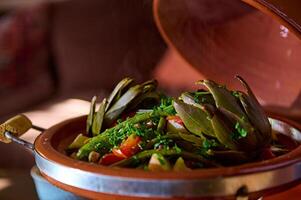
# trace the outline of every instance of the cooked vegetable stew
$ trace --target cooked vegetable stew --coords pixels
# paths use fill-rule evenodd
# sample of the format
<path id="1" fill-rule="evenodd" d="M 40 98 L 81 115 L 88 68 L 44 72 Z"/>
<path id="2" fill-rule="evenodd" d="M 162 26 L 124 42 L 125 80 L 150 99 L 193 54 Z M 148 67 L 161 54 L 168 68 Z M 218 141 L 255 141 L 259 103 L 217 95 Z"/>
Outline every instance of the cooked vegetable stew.
<path id="1" fill-rule="evenodd" d="M 107 166 L 134 168 L 152 171 L 179 171 L 210 167 L 229 166 L 269 159 L 286 153 L 297 147 L 298 143 L 287 136 L 272 131 L 268 118 L 248 85 L 240 76 L 236 77 L 242 84 L 247 92 L 230 90 L 210 80 L 202 80 L 195 83 L 201 85 L 199 90 L 183 93 L 177 98 L 172 98 L 157 90 L 158 81 L 152 80 L 139 84 L 134 84 L 134 79 L 126 78 L 119 82 L 109 97 L 102 100 L 99 106 L 96 106 L 97 98 L 93 97 L 90 110 L 87 119 L 86 133 L 80 133 L 68 147 L 65 151 L 73 158 Z"/>

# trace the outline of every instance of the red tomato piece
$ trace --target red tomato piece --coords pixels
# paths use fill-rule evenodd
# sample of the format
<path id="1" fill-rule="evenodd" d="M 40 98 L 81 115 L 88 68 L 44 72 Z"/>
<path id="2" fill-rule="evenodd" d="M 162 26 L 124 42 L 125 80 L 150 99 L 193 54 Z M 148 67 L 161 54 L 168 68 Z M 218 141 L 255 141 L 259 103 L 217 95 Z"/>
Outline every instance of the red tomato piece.
<path id="1" fill-rule="evenodd" d="M 168 116 L 166 119 L 169 121 L 173 121 L 183 126 L 184 126 L 184 124 L 182 120 L 179 116 L 175 115 L 173 116 Z"/>
<path id="2" fill-rule="evenodd" d="M 114 153 L 109 153 L 107 154 L 106 154 L 100 159 L 99 164 L 104 165 L 110 165 L 115 163 L 124 159 L 124 158 L 116 156 Z"/>
<path id="3" fill-rule="evenodd" d="M 127 158 L 127 156 L 123 154 L 123 153 L 120 149 L 116 149 L 116 148 L 112 150 L 112 153 L 118 157 L 125 158 Z"/>
<path id="4" fill-rule="evenodd" d="M 139 144 L 141 141 L 141 137 L 138 136 L 134 134 L 131 134 L 120 146 L 120 150 L 126 157 L 130 157 L 132 156 L 141 150 Z"/>

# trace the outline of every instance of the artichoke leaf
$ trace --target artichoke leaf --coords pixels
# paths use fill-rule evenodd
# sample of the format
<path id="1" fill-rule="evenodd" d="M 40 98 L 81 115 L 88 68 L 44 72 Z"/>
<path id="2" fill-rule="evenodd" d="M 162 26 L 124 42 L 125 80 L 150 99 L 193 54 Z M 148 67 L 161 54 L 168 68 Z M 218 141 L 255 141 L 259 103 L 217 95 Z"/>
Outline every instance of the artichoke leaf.
<path id="1" fill-rule="evenodd" d="M 243 84 L 243 86 L 246 88 L 248 95 L 242 92 L 239 92 L 239 98 L 244 109 L 247 114 L 250 121 L 256 129 L 258 129 L 261 133 L 263 142 L 269 143 L 269 142 L 271 138 L 271 133 L 272 131 L 270 123 L 263 109 L 250 88 L 244 79 L 238 76 L 235 77 Z"/>
<path id="2" fill-rule="evenodd" d="M 92 132 L 93 136 L 94 136 L 98 135 L 101 131 L 102 126 L 105 113 L 105 110 L 107 102 L 106 98 L 105 97 L 99 107 L 98 111 L 95 113 L 92 126 Z"/>
<path id="3" fill-rule="evenodd" d="M 110 108 L 114 101 L 115 101 L 121 97 L 119 96 L 121 96 L 124 89 L 125 89 L 133 83 L 133 79 L 127 77 L 127 78 L 122 79 L 115 87 L 111 94 L 110 95 L 107 101 L 107 104 L 105 110 L 106 111 Z"/>
<path id="4" fill-rule="evenodd" d="M 87 117 L 86 126 L 86 132 L 89 136 L 92 128 L 93 120 L 95 112 L 96 103 L 97 97 L 95 96 L 94 95 L 91 101 L 90 109 L 89 113 Z"/>
<path id="5" fill-rule="evenodd" d="M 255 129 L 251 125 L 249 122 L 229 111 L 222 108 L 218 109 L 212 107 L 210 109 L 214 108 L 213 113 L 211 120 L 212 125 L 218 140 L 227 147 L 233 150 L 238 150 L 246 152 L 250 152 L 256 150 L 258 143 L 256 135 L 257 133 Z"/>
<path id="6" fill-rule="evenodd" d="M 179 132 L 178 133 L 179 135 L 182 139 L 191 143 L 193 143 L 193 145 L 197 147 L 201 147 L 203 146 L 204 138 L 205 137 L 199 137 L 195 135 L 189 133 Z"/>
<path id="7" fill-rule="evenodd" d="M 138 106 L 142 103 L 147 101 L 148 102 L 156 102 L 156 103 L 160 102 L 160 96 L 157 92 L 151 91 L 152 92 L 148 92 L 140 95 L 131 102 L 127 109 L 130 110 L 135 109 L 133 108 L 138 108 Z"/>
<path id="8" fill-rule="evenodd" d="M 246 115 L 241 108 L 236 97 L 232 95 L 231 91 L 220 85 L 219 85 L 213 81 L 209 80 L 201 80 L 203 81 L 198 81 L 197 84 L 202 84 L 206 86 L 213 96 L 213 97 L 215 101 L 217 109 L 218 108 L 224 108 L 239 116 L 240 117 L 245 117 L 246 119 Z"/>
<path id="9" fill-rule="evenodd" d="M 135 98 L 141 94 L 142 90 L 142 86 L 140 85 L 135 85 L 127 90 L 112 106 L 105 114 L 105 122 L 106 124 L 110 124 L 119 117 L 122 113 L 127 107 Z"/>
<path id="10" fill-rule="evenodd" d="M 155 91 L 158 85 L 158 82 L 155 80 L 150 80 L 141 84 L 142 90 L 141 94 L 131 102 L 127 109 L 130 110 L 131 110 L 138 107 L 141 103 L 145 101 L 150 102 L 160 102 L 160 95 L 156 92 Z"/>
<path id="11" fill-rule="evenodd" d="M 239 148 L 236 142 L 232 139 L 232 135 L 233 131 L 231 127 L 229 126 L 229 122 L 223 119 L 223 117 L 222 113 L 221 113 L 217 111 L 216 113 L 215 111 L 210 120 L 216 136 L 219 142 L 226 146 L 228 148 L 232 150 L 238 150 Z"/>
<path id="12" fill-rule="evenodd" d="M 143 93 L 151 92 L 155 90 L 156 90 L 156 89 L 158 85 L 158 81 L 156 80 L 151 80 L 147 81 L 141 84 L 143 88 Z"/>
<path id="13" fill-rule="evenodd" d="M 191 93 L 187 92 L 185 92 L 181 94 L 180 98 L 183 102 L 187 104 L 192 105 L 201 109 L 202 109 L 202 106 L 198 103 L 195 102 L 195 98 L 194 97 Z"/>
<path id="14" fill-rule="evenodd" d="M 201 137 L 203 133 L 210 136 L 215 137 L 215 135 L 211 124 L 207 117 L 207 114 L 203 110 L 199 108 L 182 102 L 178 100 L 174 100 L 173 104 L 176 111 L 180 117 L 182 119 L 185 126 L 190 132 L 197 135 Z"/>
<path id="15" fill-rule="evenodd" d="M 198 105 L 207 104 L 215 105 L 215 101 L 211 93 L 207 91 L 198 91 L 194 92 L 186 92 L 182 93 L 180 98 L 186 103 L 189 104 L 194 105 L 198 107 Z"/>

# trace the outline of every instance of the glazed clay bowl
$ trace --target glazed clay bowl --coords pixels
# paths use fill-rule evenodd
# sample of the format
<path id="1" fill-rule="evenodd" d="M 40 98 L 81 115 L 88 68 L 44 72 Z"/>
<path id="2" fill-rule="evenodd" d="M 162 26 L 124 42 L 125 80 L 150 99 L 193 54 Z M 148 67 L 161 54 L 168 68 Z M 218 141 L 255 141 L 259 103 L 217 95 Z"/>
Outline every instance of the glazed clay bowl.
<path id="1" fill-rule="evenodd" d="M 113 168 L 103 166 L 73 159 L 67 156 L 64 150 L 71 141 L 75 138 L 77 134 L 85 130 L 86 121 L 86 117 L 84 116 L 65 121 L 56 125 L 45 131 L 35 140 L 34 147 L 36 164 L 44 177 L 50 182 L 56 186 L 80 196 L 93 199 L 234 199 L 238 196 L 247 196 L 251 199 L 267 195 L 284 190 L 297 184 L 301 179 L 301 146 L 286 154 L 273 159 L 231 167 L 226 167 L 194 170 L 189 172 L 149 172 L 135 169 Z M 274 130 L 287 135 L 301 143 L 301 127 L 296 123 L 276 117 L 270 118 L 272 126 Z"/>
<path id="2" fill-rule="evenodd" d="M 176 52 L 178 56 L 202 78 L 218 80 L 235 89 L 240 87 L 238 81 L 233 81 L 233 77 L 238 74 L 248 80 L 257 97 L 265 108 L 270 112 L 296 119 L 301 118 L 301 85 L 300 76 L 301 70 L 300 66 L 301 60 L 301 14 L 300 9 L 301 1 L 297 0 L 203 0 L 153 0 L 154 16 L 158 29 L 169 47 Z"/>

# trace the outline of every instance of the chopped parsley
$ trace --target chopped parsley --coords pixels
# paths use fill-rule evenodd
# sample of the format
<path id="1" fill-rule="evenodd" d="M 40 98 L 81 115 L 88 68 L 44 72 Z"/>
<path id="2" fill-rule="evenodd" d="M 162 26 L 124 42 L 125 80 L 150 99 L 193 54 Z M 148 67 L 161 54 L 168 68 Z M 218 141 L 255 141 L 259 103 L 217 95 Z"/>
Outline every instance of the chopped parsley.
<path id="1" fill-rule="evenodd" d="M 194 92 L 193 94 L 193 98 L 195 102 L 195 103 L 204 104 L 214 102 L 213 99 L 212 94 L 211 96 L 210 92 L 206 91 L 200 91 L 198 92 Z"/>
<path id="2" fill-rule="evenodd" d="M 181 148 L 176 145 L 178 144 L 175 144 L 173 148 L 175 149 L 176 153 L 180 154 L 182 151 L 182 149 Z"/>
<path id="3" fill-rule="evenodd" d="M 213 148 L 213 147 L 217 147 L 218 146 L 218 142 L 216 140 L 212 139 L 205 139 L 203 142 L 203 148 L 207 150 Z"/>
<path id="4" fill-rule="evenodd" d="M 156 138 L 157 138 L 157 142 L 154 145 L 154 149 L 162 148 L 165 149 L 169 149 L 170 145 L 173 141 L 173 140 L 169 138 L 164 137 L 163 138 L 161 134 L 158 134 Z"/>
<path id="5" fill-rule="evenodd" d="M 164 158 L 161 154 L 157 154 L 157 158 L 160 163 L 160 165 L 165 165 L 166 164 L 166 160 Z"/>
<path id="6" fill-rule="evenodd" d="M 232 95 L 237 98 L 241 97 L 240 96 L 240 92 L 238 91 L 232 91 Z"/>
<path id="7" fill-rule="evenodd" d="M 109 141 L 114 147 L 119 146 L 120 143 L 130 135 L 134 133 L 135 134 L 143 138 L 146 137 L 147 139 L 147 136 L 152 134 L 154 130 L 151 128 L 147 127 L 146 122 L 143 122 L 138 124 L 134 124 L 130 122 L 125 122 L 125 123 L 122 128 L 121 128 L 117 130 L 113 130 L 110 135 L 109 140 Z"/>
<path id="8" fill-rule="evenodd" d="M 247 135 L 247 131 L 243 128 L 239 122 L 238 121 L 235 125 L 235 128 L 241 137 L 246 137 Z"/>

